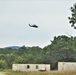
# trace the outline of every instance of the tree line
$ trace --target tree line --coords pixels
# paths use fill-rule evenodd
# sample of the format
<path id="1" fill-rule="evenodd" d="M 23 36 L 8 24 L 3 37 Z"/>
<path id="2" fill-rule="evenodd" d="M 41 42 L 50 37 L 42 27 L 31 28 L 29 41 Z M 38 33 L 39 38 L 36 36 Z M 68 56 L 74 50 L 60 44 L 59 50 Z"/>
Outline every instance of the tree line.
<path id="1" fill-rule="evenodd" d="M 76 37 L 70 37 L 63 35 L 61 36 L 55 36 L 54 38 L 49 45 L 48 45 L 43 48 L 41 48 L 38 46 L 29 47 L 23 46 L 18 49 L 6 48 L 0 48 L 0 68 L 4 69 L 7 68 L 12 68 L 12 64 L 16 63 L 19 64 L 51 64 L 51 68 L 53 69 L 57 69 L 57 66 L 58 62 L 75 62 L 76 60 Z"/>

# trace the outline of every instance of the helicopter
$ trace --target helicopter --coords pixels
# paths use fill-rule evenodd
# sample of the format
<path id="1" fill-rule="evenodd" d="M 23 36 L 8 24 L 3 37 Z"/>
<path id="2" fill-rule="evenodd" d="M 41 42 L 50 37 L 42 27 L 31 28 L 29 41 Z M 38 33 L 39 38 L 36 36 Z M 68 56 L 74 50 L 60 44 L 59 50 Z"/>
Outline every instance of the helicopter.
<path id="1" fill-rule="evenodd" d="M 28 25 L 31 27 L 37 28 L 39 27 L 35 24 L 31 25 L 31 24 Z"/>

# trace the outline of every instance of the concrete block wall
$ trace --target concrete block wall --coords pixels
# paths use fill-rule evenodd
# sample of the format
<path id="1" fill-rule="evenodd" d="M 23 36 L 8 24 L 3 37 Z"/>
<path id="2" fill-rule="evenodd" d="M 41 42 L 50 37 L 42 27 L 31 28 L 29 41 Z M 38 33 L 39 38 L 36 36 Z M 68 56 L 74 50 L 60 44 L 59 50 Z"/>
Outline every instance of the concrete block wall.
<path id="1" fill-rule="evenodd" d="M 15 71 L 50 71 L 50 64 L 13 64 L 12 66 L 12 70 Z"/>
<path id="2" fill-rule="evenodd" d="M 76 62 L 58 62 L 58 70 L 66 70 L 64 71 L 71 70 L 76 70 Z"/>

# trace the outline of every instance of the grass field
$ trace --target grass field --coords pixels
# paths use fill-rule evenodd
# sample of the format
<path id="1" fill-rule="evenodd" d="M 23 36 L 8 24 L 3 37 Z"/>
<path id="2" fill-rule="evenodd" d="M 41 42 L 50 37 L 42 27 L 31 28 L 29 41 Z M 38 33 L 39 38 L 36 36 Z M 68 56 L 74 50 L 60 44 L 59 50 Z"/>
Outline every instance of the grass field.
<path id="1" fill-rule="evenodd" d="M 10 71 L 3 71 L 3 73 L 5 73 L 7 75 L 76 75 L 76 71 L 51 71 L 39 72 L 40 71 L 36 72 L 22 72 Z"/>

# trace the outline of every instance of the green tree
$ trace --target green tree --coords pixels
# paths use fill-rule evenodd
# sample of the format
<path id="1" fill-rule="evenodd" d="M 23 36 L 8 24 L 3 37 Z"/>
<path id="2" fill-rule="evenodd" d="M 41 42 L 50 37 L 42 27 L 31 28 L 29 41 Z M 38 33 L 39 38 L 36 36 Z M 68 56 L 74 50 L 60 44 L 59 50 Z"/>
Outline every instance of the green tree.
<path id="1" fill-rule="evenodd" d="M 16 58 L 14 54 L 12 53 L 10 54 L 6 54 L 6 59 L 5 60 L 7 64 L 8 68 L 11 68 L 15 58 Z"/>
<path id="2" fill-rule="evenodd" d="M 76 25 L 75 27 L 76 22 L 76 2 L 70 9 L 72 13 L 71 16 L 72 17 L 68 17 L 69 21 L 70 24 L 71 22 L 71 27 L 74 27 L 74 29 L 76 29 Z"/>
<path id="3" fill-rule="evenodd" d="M 5 60 L 6 59 L 6 55 L 4 54 L 0 54 L 0 59 Z"/>
<path id="4" fill-rule="evenodd" d="M 53 69 L 57 69 L 58 62 L 62 61 L 60 62 L 65 61 L 70 61 L 71 62 L 76 61 L 76 49 L 75 45 L 76 41 L 75 40 L 76 38 L 70 37 L 63 35 L 61 36 L 56 36 L 58 37 L 55 36 L 53 41 L 51 41 L 51 44 L 43 48 L 44 52 L 43 50 L 44 58 L 45 58 L 43 64 L 45 62 L 46 63 L 50 63 L 52 68 Z M 46 59 L 46 60 L 45 61 L 45 59 Z"/>
<path id="5" fill-rule="evenodd" d="M 26 63 L 26 58 L 20 57 L 22 56 L 17 56 L 14 61 L 13 63 L 16 63 L 19 64 L 17 63 L 22 64 Z"/>
<path id="6" fill-rule="evenodd" d="M 25 46 L 24 45 L 17 50 L 17 55 L 20 55 L 18 56 L 22 55 L 27 52 L 27 50 Z"/>
<path id="7" fill-rule="evenodd" d="M 4 69 L 7 68 L 7 62 L 6 64 L 5 60 L 0 60 L 0 69 Z"/>

